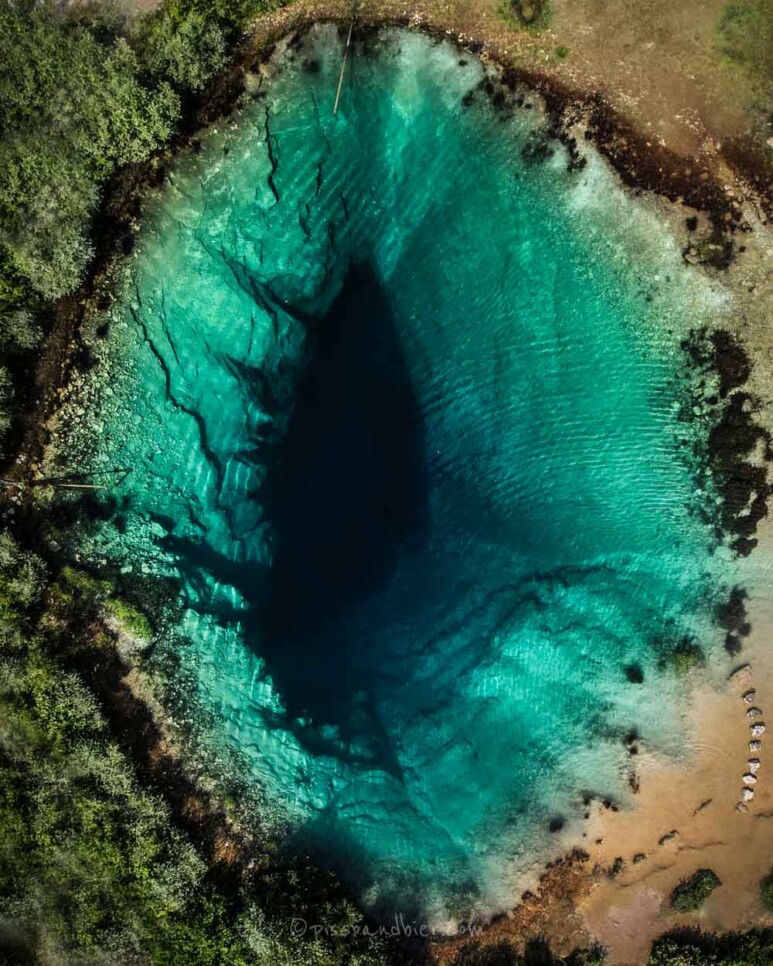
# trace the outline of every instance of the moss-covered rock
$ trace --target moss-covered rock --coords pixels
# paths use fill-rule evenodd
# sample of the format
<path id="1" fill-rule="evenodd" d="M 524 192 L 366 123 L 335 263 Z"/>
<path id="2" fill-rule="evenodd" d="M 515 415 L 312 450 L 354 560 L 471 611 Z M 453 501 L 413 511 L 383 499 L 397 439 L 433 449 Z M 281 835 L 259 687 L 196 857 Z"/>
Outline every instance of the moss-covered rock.
<path id="1" fill-rule="evenodd" d="M 699 910 L 709 895 L 722 883 L 716 874 L 711 869 L 700 869 L 690 877 L 681 881 L 673 891 L 671 897 L 671 905 L 677 912 L 693 912 Z"/>

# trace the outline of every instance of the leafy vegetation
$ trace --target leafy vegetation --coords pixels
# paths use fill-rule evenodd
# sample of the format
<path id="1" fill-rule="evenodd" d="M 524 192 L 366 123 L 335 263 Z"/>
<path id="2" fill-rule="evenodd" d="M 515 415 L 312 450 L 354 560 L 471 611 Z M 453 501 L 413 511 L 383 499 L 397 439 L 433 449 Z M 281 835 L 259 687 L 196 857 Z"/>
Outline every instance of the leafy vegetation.
<path id="1" fill-rule="evenodd" d="M 714 889 L 722 884 L 717 875 L 711 869 L 702 869 L 697 871 L 690 877 L 679 883 L 671 895 L 671 905 L 677 912 L 692 912 L 699 909 Z"/>
<path id="2" fill-rule="evenodd" d="M 765 86 L 768 96 L 773 92 L 773 0 L 734 0 L 725 7 L 720 19 L 718 30 L 720 50 L 727 59 L 743 68 L 753 77 Z"/>
<path id="3" fill-rule="evenodd" d="M 250 17 L 271 5 L 271 0 L 167 0 L 156 11 L 133 22 L 116 17 L 111 4 L 67 5 L 50 0 L 0 0 L 0 347 L 7 364 L 0 368 L 0 436 L 10 427 L 14 393 L 14 371 L 39 343 L 40 327 L 34 319 L 43 301 L 57 299 L 77 288 L 93 255 L 91 225 L 104 183 L 121 167 L 142 162 L 173 136 L 188 99 L 221 70 Z"/>
<path id="4" fill-rule="evenodd" d="M 223 966 L 356 963 L 363 966 L 385 963 L 383 944 L 378 938 L 352 938 L 363 922 L 331 877 L 323 877 L 318 896 L 296 874 L 267 869 L 263 881 L 224 894 L 199 851 L 176 825 L 164 799 L 139 783 L 133 767 L 115 740 L 95 696 L 61 657 L 70 651 L 70 625 L 60 608 L 81 607 L 89 594 L 103 595 L 110 585 L 67 568 L 54 580 L 36 555 L 22 550 L 7 533 L 0 533 L 0 961 L 20 962 L 209 964 Z M 319 927 L 318 933 L 293 929 L 290 916 L 296 914 Z"/>
<path id="5" fill-rule="evenodd" d="M 503 0 L 500 10 L 503 17 L 513 26 L 519 29 L 524 29 L 534 32 L 539 32 L 550 28 L 553 16 L 553 11 L 549 0 Z"/>
<path id="6" fill-rule="evenodd" d="M 745 933 L 732 933 L 722 936 L 704 933 L 698 930 L 681 930 L 666 935 L 655 941 L 652 947 L 649 966 L 769 966 L 773 961 L 773 929 L 755 929 Z"/>
<path id="7" fill-rule="evenodd" d="M 464 945 L 453 961 L 452 966 L 602 966 L 605 961 L 605 953 L 602 947 L 579 948 L 565 957 L 559 957 L 554 955 L 545 941 L 538 938 L 527 943 L 524 952 L 520 953 L 507 941 L 486 944 L 474 942 Z"/>
<path id="8" fill-rule="evenodd" d="M 0 9 L 0 173 L 0 207 L 1 239 L 12 266 L 45 298 L 56 298 L 76 286 L 92 253 L 88 233 L 90 216 L 98 200 L 98 186 L 117 166 L 142 160 L 171 133 L 179 114 L 179 100 L 168 83 L 144 84 L 139 59 L 125 37 L 102 38 L 82 23 L 58 19 L 52 10 L 31 3 L 13 4 L 7 1 Z"/>

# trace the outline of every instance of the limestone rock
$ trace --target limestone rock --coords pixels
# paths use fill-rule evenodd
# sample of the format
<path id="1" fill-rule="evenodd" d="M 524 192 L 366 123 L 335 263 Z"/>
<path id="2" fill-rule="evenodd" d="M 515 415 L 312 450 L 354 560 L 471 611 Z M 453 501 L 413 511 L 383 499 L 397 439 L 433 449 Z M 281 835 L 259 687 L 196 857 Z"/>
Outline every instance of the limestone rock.
<path id="1" fill-rule="evenodd" d="M 751 665 L 747 663 L 740 666 L 730 675 L 730 680 L 741 687 L 748 688 L 751 683 Z"/>
<path id="2" fill-rule="evenodd" d="M 761 762 L 759 758 L 749 758 L 747 762 L 748 771 L 753 775 L 756 775 L 761 765 Z"/>
<path id="3" fill-rule="evenodd" d="M 765 733 L 766 729 L 764 724 L 759 723 L 751 726 L 750 731 L 753 738 L 759 738 Z"/>
<path id="4" fill-rule="evenodd" d="M 758 780 L 756 776 L 750 773 L 743 774 L 742 782 L 746 785 L 755 785 Z"/>
<path id="5" fill-rule="evenodd" d="M 741 798 L 743 802 L 747 802 L 751 801 L 754 797 L 754 790 L 750 788 L 746 787 L 741 790 Z"/>
<path id="6" fill-rule="evenodd" d="M 758 740 L 753 740 L 749 742 L 749 752 L 759 752 L 762 747 L 762 742 Z"/>

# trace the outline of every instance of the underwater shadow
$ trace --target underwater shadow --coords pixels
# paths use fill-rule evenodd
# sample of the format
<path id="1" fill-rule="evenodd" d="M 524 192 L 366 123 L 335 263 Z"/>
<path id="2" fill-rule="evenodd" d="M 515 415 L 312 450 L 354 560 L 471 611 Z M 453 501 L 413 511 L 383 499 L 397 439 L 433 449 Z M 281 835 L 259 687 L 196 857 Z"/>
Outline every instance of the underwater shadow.
<path id="1" fill-rule="evenodd" d="M 424 425 L 388 299 L 372 268 L 353 266 L 334 304 L 311 330 L 309 360 L 299 382 L 294 410 L 285 437 L 278 448 L 265 496 L 275 547 L 266 606 L 256 609 L 247 637 L 264 660 L 291 717 L 311 717 L 316 724 L 335 724 L 344 738 L 361 729 L 363 713 L 368 716 L 368 668 L 356 658 L 361 642 L 349 616 L 387 585 L 408 545 L 420 537 L 428 509 Z M 376 721 L 367 730 L 379 732 Z"/>

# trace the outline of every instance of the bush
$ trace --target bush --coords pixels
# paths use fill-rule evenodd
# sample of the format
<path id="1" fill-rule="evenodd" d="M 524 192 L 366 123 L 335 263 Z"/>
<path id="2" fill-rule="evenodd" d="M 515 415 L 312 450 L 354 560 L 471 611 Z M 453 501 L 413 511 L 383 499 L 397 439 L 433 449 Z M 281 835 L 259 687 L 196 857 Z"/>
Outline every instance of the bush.
<path id="1" fill-rule="evenodd" d="M 731 933 L 720 936 L 693 929 L 674 931 L 656 940 L 652 947 L 648 966 L 769 966 L 773 961 L 773 929 L 754 929 L 746 933 Z"/>
<path id="2" fill-rule="evenodd" d="M 107 605 L 113 606 L 111 583 L 66 567 L 54 585 L 39 558 L 20 547 L 8 533 L 0 533 L 0 961 L 120 964 L 157 963 L 166 966 L 272 966 L 283 963 L 304 966 L 386 966 L 383 945 L 376 939 L 355 938 L 353 932 L 362 922 L 359 912 L 347 901 L 334 877 L 308 868 L 265 867 L 254 891 L 241 891 L 236 873 L 228 895 L 214 884 L 206 861 L 174 824 L 165 801 L 140 786 L 132 763 L 114 741 L 95 695 L 64 661 L 68 654 L 85 655 L 69 620 L 74 609 L 81 612 L 84 633 L 93 634 L 92 618 Z M 289 919 L 300 913 L 325 929 L 322 938 L 294 936 Z M 268 843 L 262 843 L 263 860 L 268 860 Z M 49 610 L 38 610 L 44 599 Z"/>
<path id="3" fill-rule="evenodd" d="M 129 634 L 144 640 L 150 640 L 154 634 L 146 616 L 135 607 L 121 598 L 115 597 L 105 602 L 105 612 L 116 620 Z"/>
<path id="4" fill-rule="evenodd" d="M 174 16 L 166 7 L 162 7 L 157 13 L 147 18 L 142 27 L 141 46 L 144 61 L 152 73 L 166 78 L 179 89 L 197 91 L 224 65 L 226 58 L 226 38 L 220 25 L 196 10 L 181 19 Z"/>
<path id="5" fill-rule="evenodd" d="M 760 900 L 765 909 L 770 912 L 773 912 L 773 870 L 766 877 L 761 880 L 759 887 Z"/>
<path id="6" fill-rule="evenodd" d="M 713 871 L 708 869 L 701 869 L 688 878 L 679 883 L 671 895 L 671 904 L 674 909 L 680 912 L 692 912 L 699 909 L 714 889 L 721 885 L 721 881 Z"/>
<path id="7" fill-rule="evenodd" d="M 119 165 L 140 161 L 171 134 L 179 112 L 179 100 L 169 84 L 161 81 L 146 85 L 135 53 L 123 37 L 106 36 L 85 24 L 58 19 L 51 4 L 5 3 L 0 9 L 0 157 L 0 238 L 12 267 L 29 280 L 33 289 L 47 298 L 56 298 L 76 287 L 92 254 L 88 233 L 90 218 L 97 201 L 100 182 Z"/>

